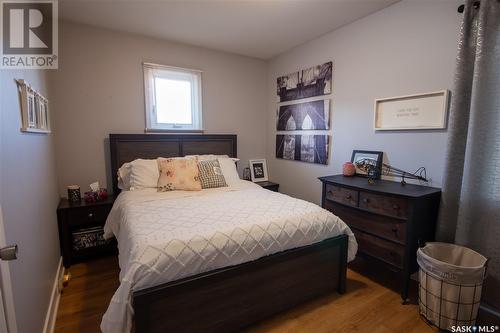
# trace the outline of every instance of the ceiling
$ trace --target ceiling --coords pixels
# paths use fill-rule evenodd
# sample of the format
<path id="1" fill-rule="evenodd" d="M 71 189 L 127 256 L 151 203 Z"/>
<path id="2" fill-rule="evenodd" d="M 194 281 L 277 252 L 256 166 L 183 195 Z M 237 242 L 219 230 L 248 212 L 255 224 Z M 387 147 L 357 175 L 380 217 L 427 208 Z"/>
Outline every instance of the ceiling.
<path id="1" fill-rule="evenodd" d="M 63 20 L 154 37 L 263 59 L 268 59 L 292 48 L 388 6 L 400 0 L 224 0 L 165 0 L 161 1 L 141 0 L 59 0 L 59 14 Z"/>

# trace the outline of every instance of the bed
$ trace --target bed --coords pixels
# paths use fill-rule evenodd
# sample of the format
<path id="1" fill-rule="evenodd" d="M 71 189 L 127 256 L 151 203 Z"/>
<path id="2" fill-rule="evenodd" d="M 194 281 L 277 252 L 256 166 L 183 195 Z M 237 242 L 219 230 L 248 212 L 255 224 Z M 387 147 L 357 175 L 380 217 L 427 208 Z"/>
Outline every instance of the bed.
<path id="1" fill-rule="evenodd" d="M 101 325 L 103 332 L 128 332 L 134 325 L 137 332 L 235 332 L 253 323 L 325 293 L 345 291 L 347 261 L 353 259 L 358 246 L 350 229 L 337 217 L 316 205 L 263 189 L 259 186 L 245 181 L 236 181 L 227 187 L 196 191 L 175 191 L 159 193 L 155 190 L 125 191 L 118 196 L 106 223 L 105 232 L 108 237 L 114 235 L 118 241 L 120 269 L 120 286 L 113 297 Z M 114 176 L 122 164 L 137 158 L 148 158 L 211 154 L 237 156 L 236 135 L 162 135 L 110 134 L 111 170 Z M 118 193 L 117 181 L 113 175 L 113 189 Z"/>

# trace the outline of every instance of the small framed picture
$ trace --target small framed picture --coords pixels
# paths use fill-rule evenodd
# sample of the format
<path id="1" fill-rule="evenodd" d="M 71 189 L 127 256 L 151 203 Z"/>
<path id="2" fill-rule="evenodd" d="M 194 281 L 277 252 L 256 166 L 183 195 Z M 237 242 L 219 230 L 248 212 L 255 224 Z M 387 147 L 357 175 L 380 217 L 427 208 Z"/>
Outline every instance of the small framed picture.
<path id="1" fill-rule="evenodd" d="M 268 181 L 268 174 L 266 160 L 264 159 L 257 159 L 253 160 L 249 160 L 250 169 L 251 177 L 252 182 L 255 182 Z"/>
<path id="2" fill-rule="evenodd" d="M 353 150 L 351 158 L 351 162 L 355 165 L 356 169 L 356 175 L 359 176 L 368 177 L 368 170 L 370 166 L 374 166 L 376 169 L 376 173 L 374 177 L 376 179 L 380 179 L 380 171 L 382 170 L 383 152 L 379 151 L 354 150 Z"/>

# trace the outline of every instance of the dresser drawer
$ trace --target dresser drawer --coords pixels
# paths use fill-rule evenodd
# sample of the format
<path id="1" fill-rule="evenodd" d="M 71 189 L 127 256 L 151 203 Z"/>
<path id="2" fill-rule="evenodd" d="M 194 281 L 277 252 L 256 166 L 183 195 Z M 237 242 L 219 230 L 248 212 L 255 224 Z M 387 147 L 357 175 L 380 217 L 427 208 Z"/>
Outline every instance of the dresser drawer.
<path id="1" fill-rule="evenodd" d="M 358 203 L 358 191 L 349 189 L 343 187 L 327 184 L 326 183 L 325 195 L 326 199 L 330 200 L 344 204 L 357 207 Z"/>
<path id="2" fill-rule="evenodd" d="M 376 258 L 402 269 L 404 261 L 404 246 L 399 245 L 385 240 L 380 239 L 374 236 L 369 235 L 354 228 L 352 230 L 355 235 L 356 239 L 358 243 L 358 251 L 366 254 Z"/>
<path id="3" fill-rule="evenodd" d="M 97 206 L 89 207 L 74 209 L 68 211 L 69 224 L 72 225 L 80 224 L 84 223 L 91 222 L 105 221 L 110 210 L 110 206 L 104 205 L 102 206 Z"/>
<path id="4" fill-rule="evenodd" d="M 360 194 L 359 207 L 368 211 L 383 215 L 406 219 L 408 216 L 408 211 L 409 205 L 408 200 L 401 198 L 397 198 L 389 196 L 379 195 L 361 191 Z"/>
<path id="5" fill-rule="evenodd" d="M 329 210 L 342 219 L 348 225 L 362 231 L 390 240 L 397 242 L 404 245 L 406 241 L 406 222 L 404 221 L 374 214 L 332 203 L 325 204 L 325 208 Z"/>

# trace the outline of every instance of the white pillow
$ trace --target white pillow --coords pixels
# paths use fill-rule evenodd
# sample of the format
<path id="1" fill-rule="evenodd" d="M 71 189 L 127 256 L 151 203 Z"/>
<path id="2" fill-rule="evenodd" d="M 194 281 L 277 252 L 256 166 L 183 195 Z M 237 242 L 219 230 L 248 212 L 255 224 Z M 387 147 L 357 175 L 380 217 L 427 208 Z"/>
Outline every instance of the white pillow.
<path id="1" fill-rule="evenodd" d="M 156 188 L 158 183 L 159 175 L 159 171 L 158 164 L 156 159 L 136 159 L 130 163 L 130 190 L 133 190 L 147 188 Z"/>
<path id="2" fill-rule="evenodd" d="M 120 168 L 117 173 L 118 181 L 118 188 L 122 190 L 130 190 L 130 179 L 131 167 L 131 163 L 124 163 Z"/>
<path id="3" fill-rule="evenodd" d="M 227 157 L 220 157 L 216 159 L 218 159 L 222 172 L 227 184 L 230 186 L 239 181 L 240 179 L 236 166 L 235 159 Z"/>

